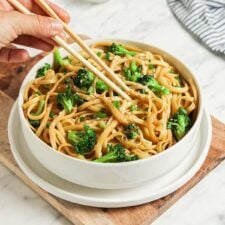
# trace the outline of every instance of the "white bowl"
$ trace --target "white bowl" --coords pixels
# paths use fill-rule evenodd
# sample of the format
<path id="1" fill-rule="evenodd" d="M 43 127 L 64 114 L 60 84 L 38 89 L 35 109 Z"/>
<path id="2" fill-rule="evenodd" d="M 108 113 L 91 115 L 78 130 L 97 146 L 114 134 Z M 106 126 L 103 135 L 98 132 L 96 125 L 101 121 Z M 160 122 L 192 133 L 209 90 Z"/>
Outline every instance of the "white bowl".
<path id="1" fill-rule="evenodd" d="M 70 157 L 53 149 L 37 137 L 30 128 L 27 121 L 25 119 L 22 108 L 23 100 L 23 93 L 28 82 L 35 78 L 36 72 L 44 63 L 53 63 L 53 54 L 50 54 L 37 63 L 30 71 L 23 82 L 20 91 L 18 99 L 18 104 L 19 116 L 24 137 L 27 144 L 38 161 L 49 170 L 60 177 L 71 182 L 81 185 L 95 188 L 108 189 L 113 189 L 128 188 L 138 186 L 151 179 L 159 177 L 175 168 L 179 164 L 181 163 L 189 152 L 196 147 L 197 140 L 196 142 L 197 133 L 200 132 L 200 123 L 202 119 L 202 113 L 203 109 L 201 91 L 198 83 L 194 76 L 186 66 L 173 56 L 160 49 L 147 44 L 137 42 L 114 39 L 92 39 L 87 41 L 88 44 L 92 44 L 99 41 L 110 41 L 130 44 L 145 50 L 149 50 L 154 53 L 162 55 L 166 61 L 173 65 L 181 74 L 186 79 L 192 78 L 194 81 L 198 91 L 199 101 L 197 118 L 192 127 L 182 140 L 166 150 L 154 156 L 136 161 L 117 163 L 108 163 L 104 164 L 85 161 Z M 61 51 L 62 55 L 66 56 L 67 54 L 62 48 Z M 78 49 L 77 45 L 72 45 Z"/>

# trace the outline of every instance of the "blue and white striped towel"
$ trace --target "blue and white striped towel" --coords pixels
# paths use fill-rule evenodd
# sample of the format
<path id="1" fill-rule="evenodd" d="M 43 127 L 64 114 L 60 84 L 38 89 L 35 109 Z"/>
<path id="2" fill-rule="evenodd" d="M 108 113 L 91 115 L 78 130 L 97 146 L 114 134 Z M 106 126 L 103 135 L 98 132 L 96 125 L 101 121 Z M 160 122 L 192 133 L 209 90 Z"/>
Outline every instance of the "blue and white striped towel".
<path id="1" fill-rule="evenodd" d="M 179 20 L 192 32 L 199 38 L 211 49 L 216 52 L 225 53 L 225 0 L 167 0 L 169 6 Z"/>

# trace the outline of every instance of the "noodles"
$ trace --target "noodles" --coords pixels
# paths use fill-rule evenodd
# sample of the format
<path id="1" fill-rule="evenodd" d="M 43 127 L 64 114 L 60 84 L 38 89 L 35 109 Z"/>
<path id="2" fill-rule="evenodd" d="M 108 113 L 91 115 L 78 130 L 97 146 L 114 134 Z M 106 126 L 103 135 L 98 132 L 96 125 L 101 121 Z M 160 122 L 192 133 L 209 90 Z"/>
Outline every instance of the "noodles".
<path id="1" fill-rule="evenodd" d="M 193 81 L 182 78 L 177 70 L 164 60 L 162 56 L 128 46 L 125 47 L 107 42 L 100 42 L 91 46 L 97 55 L 122 79 L 130 89 L 129 94 L 133 100 L 128 101 L 119 96 L 102 81 L 96 77 L 79 62 L 71 56 L 66 57 L 63 64 L 54 63 L 54 67 L 48 66 L 46 70 L 42 68 L 38 70 L 36 79 L 28 83 L 24 93 L 24 101 L 23 108 L 24 114 L 33 132 L 43 141 L 57 151 L 82 160 L 97 160 L 107 155 L 116 145 L 124 149 L 126 157 L 117 159 L 113 156 L 108 162 L 118 162 L 149 157 L 164 151 L 182 138 L 190 128 L 197 114 L 198 94 Z M 87 60 L 101 70 L 86 53 L 81 52 Z"/>

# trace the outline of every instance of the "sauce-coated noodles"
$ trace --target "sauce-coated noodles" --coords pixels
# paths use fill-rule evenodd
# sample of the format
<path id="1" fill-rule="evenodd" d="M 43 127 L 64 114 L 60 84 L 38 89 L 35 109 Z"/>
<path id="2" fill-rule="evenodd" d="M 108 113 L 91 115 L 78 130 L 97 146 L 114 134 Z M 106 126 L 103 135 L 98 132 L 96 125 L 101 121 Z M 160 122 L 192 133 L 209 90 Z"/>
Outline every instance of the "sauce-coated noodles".
<path id="1" fill-rule="evenodd" d="M 127 101 L 119 96 L 89 71 L 84 68 L 82 64 L 71 56 L 62 59 L 58 51 L 55 54 L 55 60 L 54 67 L 47 64 L 38 70 L 36 78 L 30 82 L 25 89 L 23 109 L 25 116 L 29 123 L 31 128 L 39 138 L 56 150 L 76 158 L 87 160 L 95 160 L 110 153 L 110 157 L 101 162 L 119 162 L 145 158 L 161 152 L 173 145 L 183 137 L 193 122 L 197 109 L 198 98 L 197 91 L 192 80 L 186 80 L 181 77 L 176 69 L 164 60 L 162 56 L 154 54 L 148 51 L 143 51 L 127 46 L 123 46 L 106 42 L 98 42 L 91 47 L 96 53 L 126 84 L 131 90 L 129 94 L 133 100 Z M 116 148 L 122 147 L 125 152 L 126 157 L 117 158 L 112 153 Z M 96 64 L 85 52 L 81 54 L 100 70 Z"/>

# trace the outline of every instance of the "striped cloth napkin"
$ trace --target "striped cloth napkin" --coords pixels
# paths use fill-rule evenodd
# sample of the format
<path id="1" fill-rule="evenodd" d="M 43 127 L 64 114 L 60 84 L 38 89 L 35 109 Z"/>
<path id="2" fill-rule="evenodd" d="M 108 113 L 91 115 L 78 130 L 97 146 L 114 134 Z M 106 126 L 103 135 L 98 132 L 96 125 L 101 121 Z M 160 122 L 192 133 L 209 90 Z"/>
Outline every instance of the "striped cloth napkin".
<path id="1" fill-rule="evenodd" d="M 225 0 L 167 0 L 169 6 L 178 19 L 183 23 L 185 27 L 193 33 L 208 47 L 213 51 L 225 54 Z"/>

